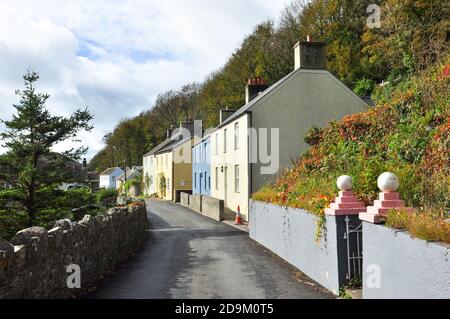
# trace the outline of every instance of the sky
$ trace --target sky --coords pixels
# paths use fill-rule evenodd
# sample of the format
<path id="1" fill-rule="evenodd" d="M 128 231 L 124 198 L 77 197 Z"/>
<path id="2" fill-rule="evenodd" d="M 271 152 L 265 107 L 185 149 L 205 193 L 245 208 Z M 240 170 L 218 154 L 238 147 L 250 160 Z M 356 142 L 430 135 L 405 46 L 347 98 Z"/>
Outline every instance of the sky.
<path id="1" fill-rule="evenodd" d="M 289 1 L 284 0 L 85 0 L 0 0 L 0 119 L 9 120 L 14 111 L 12 104 L 19 102 L 14 90 L 23 88 L 23 76 L 30 67 L 39 73 L 38 91 L 51 94 L 47 107 L 55 115 L 69 116 L 75 109 L 87 107 L 94 115 L 94 131 L 79 134 L 80 143 L 65 142 L 55 146 L 55 151 L 61 151 L 73 146 L 85 145 L 89 147 L 88 160 L 103 147 L 102 137 L 114 128 L 121 119 L 136 116 L 142 111 L 150 109 L 158 94 L 170 89 L 177 89 L 187 83 L 200 82 L 213 71 L 221 67 L 232 53 L 257 24 L 269 18 L 276 19 Z M 0 132 L 6 128 L 0 123 Z"/>

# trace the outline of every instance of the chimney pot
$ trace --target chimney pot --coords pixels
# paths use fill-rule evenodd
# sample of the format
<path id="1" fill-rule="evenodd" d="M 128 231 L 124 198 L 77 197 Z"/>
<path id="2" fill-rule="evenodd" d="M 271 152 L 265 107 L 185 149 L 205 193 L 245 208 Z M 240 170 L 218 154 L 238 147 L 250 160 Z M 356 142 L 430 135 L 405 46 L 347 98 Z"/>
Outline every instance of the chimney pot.
<path id="1" fill-rule="evenodd" d="M 254 99 L 255 98 L 268 87 L 265 80 L 261 77 L 257 77 L 250 80 L 248 85 L 246 87 L 245 93 L 246 103 L 248 103 Z"/>

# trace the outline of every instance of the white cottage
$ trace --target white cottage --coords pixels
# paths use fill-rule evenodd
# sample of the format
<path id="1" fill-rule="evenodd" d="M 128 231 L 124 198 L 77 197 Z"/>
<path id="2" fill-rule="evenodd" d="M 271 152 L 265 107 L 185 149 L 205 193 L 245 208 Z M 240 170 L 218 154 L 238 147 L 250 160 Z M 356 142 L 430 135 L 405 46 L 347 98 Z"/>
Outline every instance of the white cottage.
<path id="1" fill-rule="evenodd" d="M 119 167 L 112 167 L 107 169 L 100 174 L 99 183 L 99 187 L 102 188 L 109 188 L 116 189 L 116 180 L 119 176 L 123 174 L 125 172 Z"/>

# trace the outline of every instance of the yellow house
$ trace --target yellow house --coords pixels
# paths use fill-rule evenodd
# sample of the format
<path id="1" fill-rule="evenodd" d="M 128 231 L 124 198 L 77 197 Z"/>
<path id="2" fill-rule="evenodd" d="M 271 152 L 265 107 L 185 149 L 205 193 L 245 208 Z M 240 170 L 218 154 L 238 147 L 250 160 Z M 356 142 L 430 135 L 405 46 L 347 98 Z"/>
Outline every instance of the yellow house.
<path id="1" fill-rule="evenodd" d="M 175 130 L 174 133 L 170 130 L 171 137 L 159 145 L 153 153 L 154 159 L 155 191 L 161 199 L 179 201 L 180 191 L 188 191 L 192 190 L 192 155 L 191 151 L 194 140 L 194 123 L 190 122 L 181 122 L 179 130 Z"/>
<path id="2" fill-rule="evenodd" d="M 172 160 L 172 153 L 171 149 L 165 150 L 163 149 L 155 154 L 156 161 L 155 170 L 155 175 L 156 181 L 155 186 L 155 190 L 159 197 L 163 199 L 169 200 L 173 200 L 172 193 L 171 183 L 173 179 Z"/>

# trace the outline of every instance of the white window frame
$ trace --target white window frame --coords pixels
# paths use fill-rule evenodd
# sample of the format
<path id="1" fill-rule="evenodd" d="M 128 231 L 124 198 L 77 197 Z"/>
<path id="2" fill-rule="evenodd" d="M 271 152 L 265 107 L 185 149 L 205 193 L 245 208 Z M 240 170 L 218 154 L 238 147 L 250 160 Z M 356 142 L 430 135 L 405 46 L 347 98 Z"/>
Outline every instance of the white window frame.
<path id="1" fill-rule="evenodd" d="M 226 127 L 223 131 L 223 148 L 225 154 L 227 151 L 227 129 Z"/>
<path id="2" fill-rule="evenodd" d="M 240 189 L 240 174 L 239 165 L 235 165 L 234 168 L 234 189 L 236 193 L 239 193 Z"/>
<path id="3" fill-rule="evenodd" d="M 234 148 L 235 150 L 239 149 L 239 122 L 236 122 L 234 125 Z"/>

